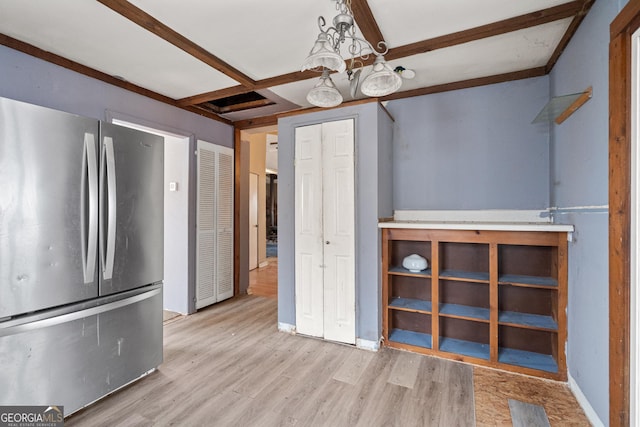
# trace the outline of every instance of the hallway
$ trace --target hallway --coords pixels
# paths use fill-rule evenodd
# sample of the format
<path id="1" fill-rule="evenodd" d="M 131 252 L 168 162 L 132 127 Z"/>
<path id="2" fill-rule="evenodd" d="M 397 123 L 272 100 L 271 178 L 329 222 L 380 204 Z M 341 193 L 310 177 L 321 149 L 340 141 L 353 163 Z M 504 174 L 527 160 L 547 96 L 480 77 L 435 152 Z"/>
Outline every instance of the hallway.
<path id="1" fill-rule="evenodd" d="M 247 292 L 250 295 L 260 296 L 277 299 L 278 267 L 278 258 L 267 258 L 268 264 L 267 266 L 261 268 L 257 268 L 249 272 L 249 286 Z"/>

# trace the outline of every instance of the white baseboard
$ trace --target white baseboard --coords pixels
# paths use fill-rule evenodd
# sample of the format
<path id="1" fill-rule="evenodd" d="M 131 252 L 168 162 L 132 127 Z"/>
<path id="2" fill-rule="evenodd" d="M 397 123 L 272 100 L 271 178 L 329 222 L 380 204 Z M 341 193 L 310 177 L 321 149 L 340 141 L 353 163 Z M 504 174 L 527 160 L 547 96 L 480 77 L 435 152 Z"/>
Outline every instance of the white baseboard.
<path id="1" fill-rule="evenodd" d="M 594 427 L 604 427 L 604 424 L 595 411 L 586 397 L 573 377 L 569 373 L 568 378 L 568 384 L 576 399 L 584 411 L 587 417 L 591 423 Z"/>
<path id="2" fill-rule="evenodd" d="M 377 341 L 366 340 L 358 338 L 356 340 L 356 347 L 362 349 L 372 351 L 378 351 L 380 347 L 380 343 L 381 342 Z"/>
<path id="3" fill-rule="evenodd" d="M 278 322 L 278 329 L 279 331 L 291 334 L 295 334 L 296 333 L 296 329 L 295 325 L 287 324 L 289 323 Z"/>
<path id="4" fill-rule="evenodd" d="M 260 263 L 259 264 L 258 268 L 263 268 L 269 265 L 269 262 L 268 261 L 264 261 Z"/>

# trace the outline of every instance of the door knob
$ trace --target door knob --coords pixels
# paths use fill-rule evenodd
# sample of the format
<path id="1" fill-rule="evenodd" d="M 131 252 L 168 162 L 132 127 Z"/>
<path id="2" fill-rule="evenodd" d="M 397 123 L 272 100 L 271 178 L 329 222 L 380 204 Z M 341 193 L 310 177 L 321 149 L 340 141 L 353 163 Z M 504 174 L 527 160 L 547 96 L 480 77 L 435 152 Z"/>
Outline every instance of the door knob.
<path id="1" fill-rule="evenodd" d="M 330 241 L 326 241 L 326 244 L 329 245 L 330 243 Z"/>

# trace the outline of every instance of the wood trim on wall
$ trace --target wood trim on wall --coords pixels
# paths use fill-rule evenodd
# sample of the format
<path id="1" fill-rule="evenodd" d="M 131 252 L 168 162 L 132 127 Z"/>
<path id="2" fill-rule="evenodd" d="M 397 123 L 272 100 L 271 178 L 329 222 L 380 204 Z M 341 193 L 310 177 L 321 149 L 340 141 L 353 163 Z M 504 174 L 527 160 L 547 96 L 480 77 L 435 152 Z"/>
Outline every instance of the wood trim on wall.
<path id="1" fill-rule="evenodd" d="M 611 33 L 609 67 L 609 314 L 609 425 L 614 426 L 630 426 L 630 379 L 630 260 L 631 250 L 630 243 L 631 221 L 630 203 L 631 193 L 631 127 L 631 37 L 640 24 L 640 2 L 630 2 L 620 13 L 610 26 Z"/>

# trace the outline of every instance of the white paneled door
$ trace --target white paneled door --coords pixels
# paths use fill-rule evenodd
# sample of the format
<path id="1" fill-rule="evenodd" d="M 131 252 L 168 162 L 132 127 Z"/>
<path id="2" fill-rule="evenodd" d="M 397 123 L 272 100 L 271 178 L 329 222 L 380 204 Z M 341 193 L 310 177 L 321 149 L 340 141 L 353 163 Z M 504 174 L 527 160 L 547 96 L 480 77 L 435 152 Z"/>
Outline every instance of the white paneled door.
<path id="1" fill-rule="evenodd" d="M 216 145 L 202 141 L 198 141 L 197 196 L 197 239 L 196 268 L 196 308 L 201 308 L 233 296 L 233 149 Z"/>
<path id="2" fill-rule="evenodd" d="M 355 343 L 355 255 L 354 126 L 354 120 L 344 120 L 296 128 L 295 138 L 295 192 L 296 202 L 295 231 L 296 328 L 299 333 L 347 343 Z"/>

